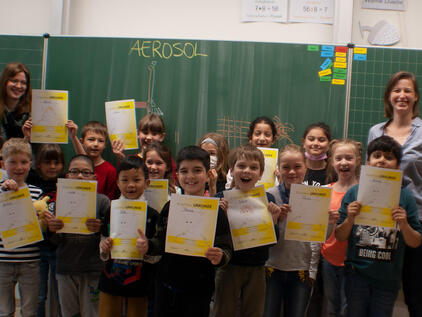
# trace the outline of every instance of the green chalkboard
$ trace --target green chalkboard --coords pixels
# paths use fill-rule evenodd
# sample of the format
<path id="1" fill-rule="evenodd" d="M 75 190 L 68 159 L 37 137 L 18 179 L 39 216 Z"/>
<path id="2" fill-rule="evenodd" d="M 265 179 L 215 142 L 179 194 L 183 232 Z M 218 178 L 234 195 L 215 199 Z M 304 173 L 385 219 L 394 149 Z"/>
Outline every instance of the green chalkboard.
<path id="1" fill-rule="evenodd" d="M 22 36 L 0 35 L 0 73 L 8 62 L 23 62 L 28 68 L 31 75 L 31 82 L 32 88 L 41 89 L 42 66 L 43 46 L 43 36 Z"/>
<path id="2" fill-rule="evenodd" d="M 281 135 L 278 145 L 289 142 L 299 143 L 304 129 L 310 123 L 324 121 L 331 126 L 334 136 L 340 137 L 343 133 L 345 94 L 345 86 L 321 80 L 318 74 L 326 57 L 321 57 L 322 46 L 316 45 L 220 41 L 114 38 L 49 37 L 46 89 L 69 90 L 70 117 L 80 126 L 89 120 L 105 121 L 104 102 L 123 99 L 135 99 L 141 107 L 148 103 L 150 111 L 162 111 L 167 131 L 166 142 L 174 152 L 186 145 L 195 144 L 202 135 L 213 130 L 226 135 L 232 147 L 245 143 L 249 122 L 259 115 L 267 115 L 275 120 Z M 144 108 L 138 108 L 137 121 L 148 111 Z"/>
<path id="3" fill-rule="evenodd" d="M 362 61 L 354 60 L 352 68 L 350 104 L 350 115 L 348 129 L 348 136 L 361 142 L 366 146 L 369 129 L 375 124 L 386 121 L 384 114 L 384 108 L 383 97 L 386 85 L 392 74 L 402 70 L 413 72 L 417 77 L 418 82 L 422 83 L 422 50 L 382 48 L 367 48 L 367 59 Z"/>

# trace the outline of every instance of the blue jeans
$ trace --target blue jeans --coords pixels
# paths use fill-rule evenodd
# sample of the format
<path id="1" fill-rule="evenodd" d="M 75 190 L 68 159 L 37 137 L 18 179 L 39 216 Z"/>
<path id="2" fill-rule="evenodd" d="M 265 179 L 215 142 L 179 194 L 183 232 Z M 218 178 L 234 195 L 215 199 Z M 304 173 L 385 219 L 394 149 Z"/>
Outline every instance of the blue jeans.
<path id="1" fill-rule="evenodd" d="M 46 317 L 46 303 L 48 291 L 49 286 L 49 280 L 51 280 L 53 285 L 50 285 L 54 290 L 55 302 L 57 306 L 59 306 L 58 287 L 56 277 L 56 250 L 52 250 L 40 249 L 40 273 L 41 279 L 39 289 L 38 300 L 37 317 Z M 58 316 L 61 316 L 60 308 L 58 307 Z M 49 273 L 50 273 L 51 279 L 49 279 Z"/>
<path id="2" fill-rule="evenodd" d="M 264 317 L 280 317 L 281 305 L 283 305 L 283 316 L 288 317 L 303 317 L 305 314 L 311 294 L 312 288 L 307 281 L 301 281 L 298 271 L 282 271 L 275 269 L 267 280 L 266 298 L 264 314 Z"/>
<path id="3" fill-rule="evenodd" d="M 339 317 L 343 316 L 346 308 L 345 285 L 344 270 L 344 266 L 336 266 L 327 261 L 323 256 L 322 259 L 322 272 L 324 289 L 324 293 L 328 300 L 327 305 L 327 316 L 334 316 Z"/>
<path id="4" fill-rule="evenodd" d="M 351 268 L 347 268 L 345 276 L 345 284 L 347 303 L 347 317 L 391 317 L 393 312 L 394 304 L 398 294 L 399 289 L 388 289 L 381 286 L 376 286 L 372 284 L 363 276 Z"/>

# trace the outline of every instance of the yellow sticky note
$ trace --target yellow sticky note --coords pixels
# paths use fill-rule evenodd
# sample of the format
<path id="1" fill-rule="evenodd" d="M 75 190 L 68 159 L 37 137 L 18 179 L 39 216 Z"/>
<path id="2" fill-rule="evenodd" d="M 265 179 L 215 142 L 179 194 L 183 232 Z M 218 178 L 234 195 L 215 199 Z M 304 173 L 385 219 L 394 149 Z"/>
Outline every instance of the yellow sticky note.
<path id="1" fill-rule="evenodd" d="M 345 85 L 345 80 L 341 79 L 333 79 L 332 82 L 332 84 L 337 85 Z"/>
<path id="2" fill-rule="evenodd" d="M 336 57 L 335 62 L 346 63 L 347 61 L 346 57 Z"/>
<path id="3" fill-rule="evenodd" d="M 337 57 L 346 57 L 347 55 L 347 53 L 345 52 L 336 52 L 335 55 Z"/>
<path id="4" fill-rule="evenodd" d="M 347 68 L 347 63 L 335 62 L 334 64 L 334 68 Z"/>
<path id="5" fill-rule="evenodd" d="M 332 74 L 332 71 L 330 67 L 329 69 L 323 70 L 318 73 L 319 75 L 319 77 L 321 77 Z"/>
<path id="6" fill-rule="evenodd" d="M 367 54 L 367 48 L 359 47 L 355 47 L 354 49 L 354 53 L 357 54 Z"/>

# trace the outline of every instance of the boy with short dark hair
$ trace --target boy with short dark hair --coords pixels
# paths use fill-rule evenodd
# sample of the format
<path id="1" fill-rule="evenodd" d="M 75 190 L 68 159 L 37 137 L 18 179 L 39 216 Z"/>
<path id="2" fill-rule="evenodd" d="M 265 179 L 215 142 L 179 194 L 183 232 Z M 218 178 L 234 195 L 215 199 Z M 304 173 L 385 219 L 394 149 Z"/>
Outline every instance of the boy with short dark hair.
<path id="1" fill-rule="evenodd" d="M 391 210 L 392 219 L 396 222 L 396 228 L 386 228 L 379 226 L 364 226 L 355 224 L 355 217 L 360 214 L 361 205 L 357 200 L 358 184 L 348 190 L 343 199 L 340 210 L 340 217 L 335 233 L 337 239 L 341 241 L 348 240 L 347 258 L 345 262 L 346 268 L 346 282 L 347 316 L 363 317 L 368 316 L 391 316 L 396 298 L 400 287 L 401 275 L 405 245 L 412 247 L 418 247 L 422 240 L 422 229 L 418 219 L 417 207 L 413 195 L 406 189 L 402 187 L 400 195 L 399 206 Z M 383 168 L 399 169 L 402 154 L 401 147 L 395 140 L 388 136 L 382 136 L 375 139 L 368 145 L 367 154 L 367 165 Z M 373 236 L 388 237 L 388 243 L 382 244 L 375 239 L 368 239 Z"/>
<path id="2" fill-rule="evenodd" d="M 235 251 L 229 263 L 226 267 L 218 269 L 216 277 L 216 285 L 215 300 L 213 316 L 219 317 L 246 316 L 252 316 L 261 317 L 264 311 L 266 282 L 265 279 L 265 264 L 269 255 L 269 248 L 275 244 L 262 246 Z M 254 146 L 248 144 L 237 148 L 231 151 L 229 155 L 229 167 L 233 176 L 234 188 L 246 192 L 252 190 L 264 172 L 265 162 L 264 157 L 262 152 Z M 271 213 L 274 223 L 277 223 L 277 219 L 280 213 L 280 207 L 276 206 L 274 197 L 271 193 L 266 193 L 268 201 L 268 211 Z M 224 198 L 224 191 L 219 193 L 215 197 L 221 197 L 221 206 L 226 212 L 230 212 L 230 206 Z M 274 231 L 278 233 L 278 228 Z"/>
<path id="3" fill-rule="evenodd" d="M 15 312 L 15 286 L 18 281 L 21 301 L 21 316 L 36 316 L 37 312 L 38 293 L 40 277 L 39 266 L 40 256 L 39 247 L 34 244 L 15 249 L 5 249 L 1 239 L 0 240 L 0 316 L 13 316 Z M 28 175 L 31 164 L 31 159 L 32 153 L 30 144 L 23 139 L 19 138 L 11 138 L 3 145 L 2 152 L 2 166 L 7 172 L 9 178 L 1 184 L 1 191 L 18 190 L 19 187 L 26 186 L 29 188 L 30 194 L 33 201 L 38 199 L 42 195 L 42 190 L 37 187 L 30 185 L 26 185 L 25 181 Z"/>
<path id="4" fill-rule="evenodd" d="M 209 248 L 203 257 L 186 256 L 164 252 L 170 201 L 161 210 L 161 218 L 157 226 L 157 232 L 154 238 L 149 240 L 142 237 L 138 240 L 137 248 L 140 252 L 152 255 L 162 255 L 156 280 L 156 287 L 154 308 L 156 317 L 179 316 L 208 317 L 210 301 L 214 288 L 214 268 L 226 265 L 231 257 L 231 247 L 228 221 L 223 210 L 219 207 L 215 236 L 214 247 Z M 182 149 L 177 156 L 176 160 L 179 183 L 186 195 L 205 196 L 205 185 L 208 180 L 210 162 L 209 153 L 197 146 L 189 146 Z"/>
<path id="5" fill-rule="evenodd" d="M 101 257 L 106 263 L 99 282 L 100 296 L 100 301 L 99 316 L 106 317 L 122 316 L 125 308 L 127 317 L 143 317 L 147 316 L 148 298 L 152 289 L 151 284 L 155 277 L 156 267 L 155 263 L 159 260 L 159 257 L 150 257 L 146 256 L 141 260 L 118 260 L 110 259 L 110 253 L 113 247 L 113 242 L 109 230 L 111 216 L 109 213 L 106 218 L 103 234 L 106 238 L 101 241 L 100 245 Z M 117 169 L 117 184 L 121 193 L 120 199 L 125 200 L 145 200 L 143 195 L 144 191 L 149 185 L 149 179 L 148 170 L 143 160 L 138 155 L 132 155 L 123 159 L 120 163 Z M 147 205 L 146 237 L 151 238 L 155 235 L 156 224 L 159 218 L 158 212 Z"/>
<path id="6" fill-rule="evenodd" d="M 106 215 L 110 207 L 109 199 L 105 195 L 97 194 L 96 203 L 96 219 L 87 219 L 86 224 L 87 229 L 93 233 L 91 234 L 54 233 L 64 227 L 64 224 L 62 220 L 55 217 L 52 213 L 46 212 L 45 216 L 48 221 L 48 227 L 51 234 L 50 237 L 51 242 L 57 245 L 57 276 L 60 305 L 63 317 L 84 316 L 89 316 L 96 317 L 98 314 L 98 304 L 99 298 L 98 283 L 103 265 L 99 255 L 100 231 Z M 94 165 L 92 161 L 87 155 L 79 154 L 72 158 L 69 163 L 68 170 L 66 174 L 66 178 L 83 180 L 95 180 Z"/>
<path id="7" fill-rule="evenodd" d="M 78 139 L 74 143 L 74 149 L 77 154 L 87 154 L 92 160 L 95 167 L 95 173 L 97 181 L 97 192 L 105 195 L 111 200 L 116 199 L 118 194 L 116 182 L 116 169 L 107 161 L 101 157 L 106 145 L 108 136 L 106 125 L 98 121 L 89 121 L 81 128 L 81 137 L 78 145 Z M 72 127 L 76 135 L 77 127 L 72 121 Z M 83 146 L 84 152 L 82 149 L 81 144 Z"/>

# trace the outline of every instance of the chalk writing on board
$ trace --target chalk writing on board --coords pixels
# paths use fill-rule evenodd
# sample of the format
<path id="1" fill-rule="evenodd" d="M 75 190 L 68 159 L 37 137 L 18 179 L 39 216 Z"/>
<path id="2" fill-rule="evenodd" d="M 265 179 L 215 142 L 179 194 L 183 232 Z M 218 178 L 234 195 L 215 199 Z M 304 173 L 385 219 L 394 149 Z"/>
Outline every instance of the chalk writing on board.
<path id="1" fill-rule="evenodd" d="M 176 43 L 163 42 L 159 40 L 136 40 L 129 50 L 128 55 L 136 54 L 140 57 L 149 58 L 157 58 L 164 59 L 177 58 L 184 57 L 190 59 L 197 57 L 207 57 L 208 55 L 204 52 L 202 52 L 197 42 L 174 42 Z"/>
<path id="2" fill-rule="evenodd" d="M 231 148 L 245 144 L 247 141 L 247 136 L 249 128 L 250 122 L 241 120 L 232 119 L 228 117 L 224 116 L 223 118 L 217 118 L 217 133 L 224 135 L 227 139 Z M 291 136 L 295 130 L 294 126 L 290 123 L 286 122 L 282 122 L 276 114 L 272 119 L 275 124 L 278 133 L 278 137 L 277 142 L 284 141 L 290 143 L 294 143 Z"/>
<path id="3" fill-rule="evenodd" d="M 294 125 L 288 122 L 282 122 L 279 117 L 275 115 L 272 119 L 274 122 L 276 126 L 276 128 L 278 132 L 278 137 L 277 142 L 284 141 L 288 141 L 288 143 L 294 143 L 292 137 L 291 139 L 291 134 L 293 134 L 295 130 Z"/>
<path id="4" fill-rule="evenodd" d="M 163 113 L 159 106 L 154 102 L 153 97 L 155 81 L 155 66 L 157 63 L 156 61 L 152 61 L 148 67 L 149 72 L 148 87 L 147 113 L 153 113 L 157 114 L 161 116 L 163 115 Z"/>

